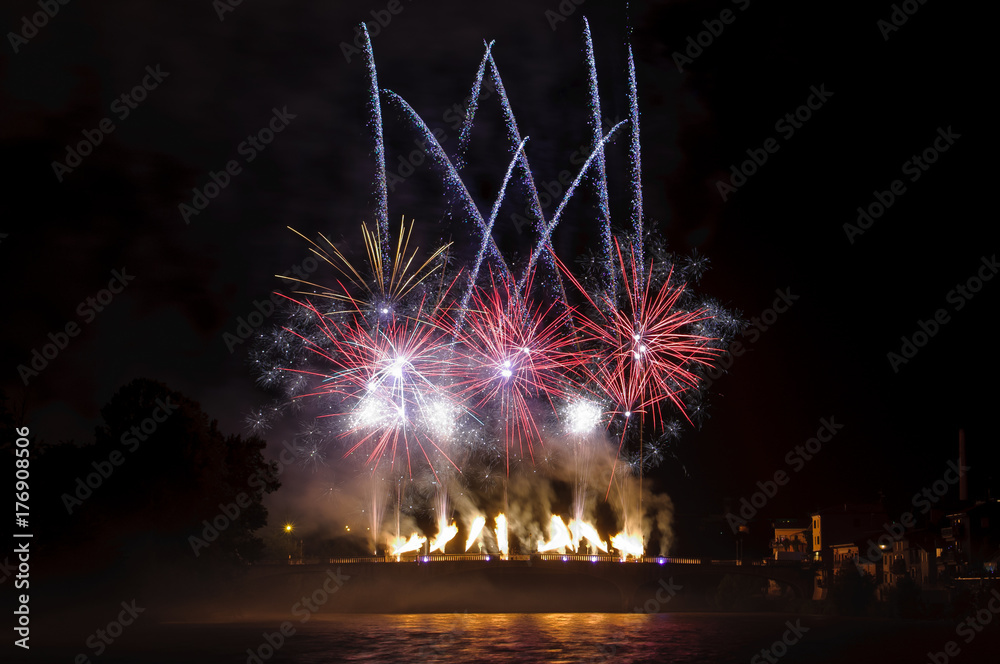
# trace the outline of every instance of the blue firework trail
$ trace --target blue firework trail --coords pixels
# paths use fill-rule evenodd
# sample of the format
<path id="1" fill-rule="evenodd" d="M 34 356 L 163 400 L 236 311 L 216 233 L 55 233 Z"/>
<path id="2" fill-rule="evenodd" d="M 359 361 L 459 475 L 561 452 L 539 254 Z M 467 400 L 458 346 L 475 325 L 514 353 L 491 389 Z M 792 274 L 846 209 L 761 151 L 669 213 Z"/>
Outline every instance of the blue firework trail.
<path id="1" fill-rule="evenodd" d="M 366 64 L 371 82 L 370 88 L 369 107 L 371 118 L 370 125 L 374 133 L 376 165 L 376 175 L 375 182 L 378 199 L 378 206 L 376 212 L 376 221 L 382 242 L 381 249 L 384 255 L 389 255 L 388 198 L 388 184 L 386 174 L 386 163 L 381 104 L 378 83 L 377 74 L 371 40 L 365 23 L 360 26 L 364 36 L 364 48 Z"/>
<path id="2" fill-rule="evenodd" d="M 631 139 L 629 147 L 629 173 L 631 200 L 631 217 L 633 232 L 635 236 L 636 254 L 645 257 L 643 218 L 643 206 L 641 176 L 641 158 L 640 129 L 637 86 L 634 62 L 631 46 L 628 46 L 628 90 L 630 117 L 630 129 Z M 642 282 L 638 284 L 641 289 Z"/>
<path id="3" fill-rule="evenodd" d="M 545 232 L 546 225 L 544 212 L 526 152 L 518 149 L 519 182 L 527 193 L 532 216 L 537 222 L 536 226 L 540 239 L 540 246 L 551 247 Z M 498 68 L 489 51 L 488 51 L 491 79 L 498 95 L 509 140 L 512 145 L 521 145 L 523 141 L 518 125 Z M 555 286 L 559 301 L 567 302 L 565 286 L 561 274 L 556 266 L 552 252 L 543 252 L 540 258 Z M 533 260 L 526 269 L 522 282 L 535 266 Z"/>
<path id="4" fill-rule="evenodd" d="M 478 105 L 487 62 L 491 62 L 491 50 L 494 42 L 492 41 L 486 44 L 486 49 L 475 78 L 469 98 L 469 103 L 465 109 L 460 130 L 458 147 L 456 151 L 456 157 L 455 161 L 457 170 L 461 170 L 464 166 L 464 154 L 468 147 L 470 141 L 474 118 Z"/>
<path id="5" fill-rule="evenodd" d="M 584 32 L 588 70 L 588 92 L 590 112 L 589 123 L 594 150 L 592 166 L 598 197 L 598 208 L 601 226 L 602 249 L 605 261 L 604 287 L 608 290 L 613 289 L 615 272 L 614 268 L 610 212 L 605 157 L 603 149 L 601 111 L 595 56 L 589 22 L 584 18 Z"/>

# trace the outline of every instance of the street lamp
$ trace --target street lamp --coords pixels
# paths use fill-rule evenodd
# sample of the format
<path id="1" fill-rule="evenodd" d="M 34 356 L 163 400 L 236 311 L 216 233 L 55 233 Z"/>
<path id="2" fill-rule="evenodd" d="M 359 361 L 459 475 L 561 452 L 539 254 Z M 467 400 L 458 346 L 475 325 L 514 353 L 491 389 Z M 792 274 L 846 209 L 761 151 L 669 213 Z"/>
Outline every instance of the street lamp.
<path id="1" fill-rule="evenodd" d="M 290 522 L 286 522 L 283 527 L 284 533 L 289 536 L 289 549 L 288 558 L 289 564 L 291 564 L 292 558 L 291 552 L 295 549 L 295 542 L 292 538 L 292 534 L 294 530 L 294 524 Z M 301 547 L 301 538 L 298 542 L 299 558 L 302 558 Z"/>

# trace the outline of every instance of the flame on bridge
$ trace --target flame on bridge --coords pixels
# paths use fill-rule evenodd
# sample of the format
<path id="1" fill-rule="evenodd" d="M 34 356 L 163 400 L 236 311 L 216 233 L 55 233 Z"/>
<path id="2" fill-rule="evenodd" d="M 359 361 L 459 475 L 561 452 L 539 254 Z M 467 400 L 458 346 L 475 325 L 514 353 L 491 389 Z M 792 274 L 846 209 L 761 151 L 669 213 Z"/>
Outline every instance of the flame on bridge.
<path id="1" fill-rule="evenodd" d="M 539 553 L 555 552 L 562 553 L 592 554 L 598 551 L 607 555 L 612 548 L 617 551 L 622 561 L 642 558 L 645 552 L 642 534 L 623 531 L 611 537 L 609 542 L 603 540 L 594 524 L 583 520 L 571 519 L 567 524 L 560 515 L 551 514 L 548 523 L 548 540 L 536 540 L 535 551 Z M 392 556 L 399 560 L 404 553 L 418 552 L 428 540 L 426 536 L 414 533 L 407 538 L 401 537 L 390 538 L 389 547 Z M 446 545 L 457 536 L 459 529 L 455 522 L 439 521 L 437 534 L 429 540 L 428 553 L 438 552 L 445 554 Z M 509 525 L 506 516 L 501 513 L 494 517 L 496 549 L 502 559 L 507 559 L 510 554 Z M 485 535 L 489 534 L 485 515 L 477 515 L 470 525 L 464 551 L 468 552 L 477 541 L 482 542 Z"/>

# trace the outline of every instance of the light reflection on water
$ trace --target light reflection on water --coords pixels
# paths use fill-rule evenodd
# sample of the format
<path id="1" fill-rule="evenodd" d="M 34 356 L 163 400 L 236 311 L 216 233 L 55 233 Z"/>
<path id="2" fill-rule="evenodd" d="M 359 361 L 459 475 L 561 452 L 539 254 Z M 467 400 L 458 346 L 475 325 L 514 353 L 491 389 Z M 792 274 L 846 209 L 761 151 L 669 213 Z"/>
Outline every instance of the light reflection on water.
<path id="1" fill-rule="evenodd" d="M 798 623 L 806 632 L 792 645 L 773 651 L 779 664 L 852 664 L 926 661 L 928 652 L 939 652 L 955 635 L 954 620 L 905 622 L 876 618 L 840 618 L 814 615 L 687 613 L 642 614 L 630 613 L 561 614 L 354 614 L 317 614 L 304 624 L 287 614 L 248 622 L 178 622 L 156 626 L 114 644 L 115 648 L 101 656 L 100 664 L 294 664 L 385 663 L 470 664 L 498 662 L 572 664 L 608 664 L 764 662 L 761 651 L 778 643 L 791 624 Z M 999 630 L 962 645 L 962 664 L 996 663 Z M 279 639 L 282 624 L 295 632 Z M 72 657 L 60 657 L 58 661 L 72 661 Z"/>
<path id="2" fill-rule="evenodd" d="M 280 651 L 274 660 L 312 664 L 331 664 L 341 662 L 429 662 L 471 664 L 475 662 L 512 661 L 527 663 L 579 664 L 661 662 L 703 662 L 732 660 L 734 652 L 752 649 L 762 631 L 774 631 L 765 627 L 783 623 L 774 616 L 753 616 L 732 625 L 716 616 L 620 614 L 422 614 L 342 616 L 319 620 L 303 627 L 290 639 L 295 642 L 294 653 Z"/>

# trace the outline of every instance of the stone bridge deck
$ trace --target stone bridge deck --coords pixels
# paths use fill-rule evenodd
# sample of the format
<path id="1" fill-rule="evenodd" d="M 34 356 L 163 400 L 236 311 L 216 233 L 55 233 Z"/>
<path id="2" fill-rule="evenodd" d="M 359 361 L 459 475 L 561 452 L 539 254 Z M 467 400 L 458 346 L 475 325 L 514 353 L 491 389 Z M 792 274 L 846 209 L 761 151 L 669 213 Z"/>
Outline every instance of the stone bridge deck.
<path id="1" fill-rule="evenodd" d="M 399 561 L 376 558 L 336 558 L 325 561 L 293 561 L 289 564 L 257 565 L 249 568 L 241 586 L 243 593 L 240 601 L 252 606 L 263 602 L 273 607 L 311 597 L 319 612 L 439 612 L 622 611 L 665 611 L 675 596 L 696 592 L 711 593 L 725 575 L 751 576 L 773 580 L 792 589 L 801 599 L 812 596 L 814 572 L 810 565 L 756 561 L 720 561 L 663 557 L 650 557 L 624 562 L 612 556 L 545 554 L 509 556 L 506 560 L 494 555 L 459 555 L 413 556 Z"/>

